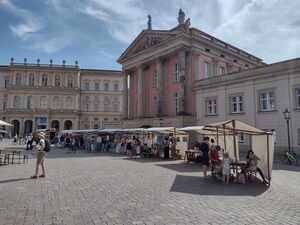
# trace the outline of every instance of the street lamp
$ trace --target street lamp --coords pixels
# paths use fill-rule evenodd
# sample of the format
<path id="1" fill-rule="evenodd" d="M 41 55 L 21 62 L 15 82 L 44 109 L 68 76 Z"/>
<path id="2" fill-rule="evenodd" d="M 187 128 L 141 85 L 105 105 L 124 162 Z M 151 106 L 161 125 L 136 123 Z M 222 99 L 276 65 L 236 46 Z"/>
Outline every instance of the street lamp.
<path id="1" fill-rule="evenodd" d="M 160 127 L 162 127 L 164 119 L 162 118 L 159 119 Z"/>
<path id="2" fill-rule="evenodd" d="M 289 154 L 291 152 L 290 143 L 290 132 L 289 125 L 289 121 L 291 118 L 291 112 L 286 108 L 284 112 L 283 113 L 285 120 L 286 118 L 287 123 L 288 139 L 288 150 Z"/>

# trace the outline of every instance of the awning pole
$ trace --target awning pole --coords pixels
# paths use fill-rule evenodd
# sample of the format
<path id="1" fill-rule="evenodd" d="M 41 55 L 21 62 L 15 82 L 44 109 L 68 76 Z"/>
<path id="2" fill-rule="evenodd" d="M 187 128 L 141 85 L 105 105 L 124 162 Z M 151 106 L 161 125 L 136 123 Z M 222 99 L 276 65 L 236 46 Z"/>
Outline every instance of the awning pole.
<path id="1" fill-rule="evenodd" d="M 234 154 L 236 165 L 235 164 L 236 168 L 236 176 L 237 174 L 237 170 L 238 172 L 237 167 L 237 151 L 236 147 L 237 149 L 236 142 L 236 131 L 235 126 L 236 128 L 235 120 L 232 120 L 233 132 L 234 149 Z"/>
<path id="2" fill-rule="evenodd" d="M 271 177 L 270 176 L 270 169 L 269 154 L 269 134 L 267 134 L 267 156 L 268 170 L 268 179 L 269 183 L 268 181 L 269 185 L 270 186 Z"/>
<path id="3" fill-rule="evenodd" d="M 250 149 L 252 149 L 252 135 L 249 135 Z"/>
<path id="4" fill-rule="evenodd" d="M 225 128 L 225 124 L 223 124 L 223 128 L 224 142 L 224 148 L 226 151 L 226 137 Z"/>
<path id="5" fill-rule="evenodd" d="M 219 131 L 218 130 L 219 130 L 217 126 L 217 144 L 218 146 L 219 144 L 219 134 L 218 136 Z"/>

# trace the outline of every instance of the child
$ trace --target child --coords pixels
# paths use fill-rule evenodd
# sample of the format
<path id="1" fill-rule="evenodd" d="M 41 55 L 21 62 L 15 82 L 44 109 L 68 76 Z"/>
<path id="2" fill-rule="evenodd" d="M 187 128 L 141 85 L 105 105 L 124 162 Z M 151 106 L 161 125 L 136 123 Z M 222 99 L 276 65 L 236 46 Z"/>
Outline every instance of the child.
<path id="1" fill-rule="evenodd" d="M 229 154 L 228 152 L 224 152 L 223 154 L 223 158 L 221 166 L 222 166 L 223 181 L 224 185 L 225 183 L 228 184 L 229 182 L 230 167 L 231 159 L 229 158 Z"/>

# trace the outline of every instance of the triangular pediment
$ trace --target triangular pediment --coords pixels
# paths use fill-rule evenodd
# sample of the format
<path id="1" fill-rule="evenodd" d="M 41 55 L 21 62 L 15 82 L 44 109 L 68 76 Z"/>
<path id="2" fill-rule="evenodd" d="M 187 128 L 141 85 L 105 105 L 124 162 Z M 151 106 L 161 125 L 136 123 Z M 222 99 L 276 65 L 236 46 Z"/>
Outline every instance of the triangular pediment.
<path id="1" fill-rule="evenodd" d="M 178 34 L 178 31 L 157 30 L 143 30 L 129 46 L 122 54 L 117 61 L 120 63 L 120 62 L 129 57 L 133 55 L 143 51 L 156 45 Z"/>

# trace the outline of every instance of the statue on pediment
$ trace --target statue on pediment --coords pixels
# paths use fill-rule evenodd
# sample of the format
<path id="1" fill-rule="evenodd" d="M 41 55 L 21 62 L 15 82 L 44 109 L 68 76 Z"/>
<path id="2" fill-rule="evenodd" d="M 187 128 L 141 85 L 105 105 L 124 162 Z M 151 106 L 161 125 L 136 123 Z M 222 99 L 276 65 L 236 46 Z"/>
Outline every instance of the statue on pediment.
<path id="1" fill-rule="evenodd" d="M 185 19 L 185 13 L 181 10 L 183 9 L 180 9 L 178 15 L 178 21 L 179 25 L 184 25 Z"/>
<path id="2" fill-rule="evenodd" d="M 152 19 L 149 13 L 148 17 L 148 21 L 147 26 L 148 24 L 148 30 L 152 30 Z"/>
<path id="3" fill-rule="evenodd" d="M 188 30 L 189 29 L 191 24 L 190 19 L 189 17 L 185 22 L 185 29 Z"/>

